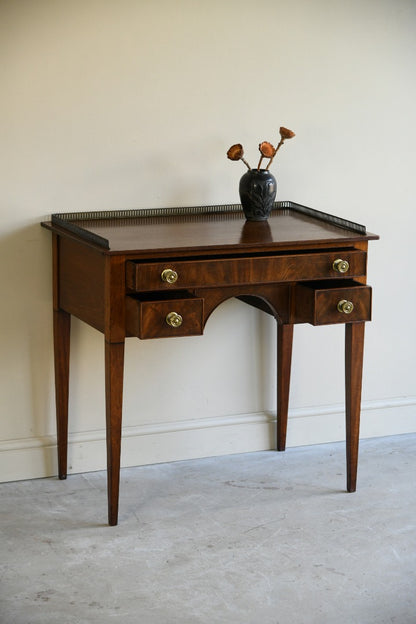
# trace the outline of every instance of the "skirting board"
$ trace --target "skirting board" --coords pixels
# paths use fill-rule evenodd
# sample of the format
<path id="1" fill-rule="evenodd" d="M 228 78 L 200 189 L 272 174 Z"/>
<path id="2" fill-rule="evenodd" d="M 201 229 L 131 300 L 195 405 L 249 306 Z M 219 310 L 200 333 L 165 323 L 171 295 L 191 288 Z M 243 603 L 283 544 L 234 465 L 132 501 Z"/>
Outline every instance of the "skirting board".
<path id="1" fill-rule="evenodd" d="M 248 414 L 128 427 L 123 428 L 122 453 L 122 463 L 123 467 L 273 449 L 275 444 L 275 421 L 273 415 L 262 413 Z M 54 435 L 40 438 L 19 439 L 0 442 L 0 482 L 49 477 L 57 474 L 56 441 Z M 287 448 L 292 447 L 340 441 L 345 439 L 344 405 L 331 405 L 290 410 L 288 427 Z M 361 438 L 388 436 L 416 432 L 416 397 L 399 398 L 363 402 L 361 413 Z M 78 473 L 106 469 L 105 429 L 96 431 L 70 434 L 68 449 L 68 473 Z"/>

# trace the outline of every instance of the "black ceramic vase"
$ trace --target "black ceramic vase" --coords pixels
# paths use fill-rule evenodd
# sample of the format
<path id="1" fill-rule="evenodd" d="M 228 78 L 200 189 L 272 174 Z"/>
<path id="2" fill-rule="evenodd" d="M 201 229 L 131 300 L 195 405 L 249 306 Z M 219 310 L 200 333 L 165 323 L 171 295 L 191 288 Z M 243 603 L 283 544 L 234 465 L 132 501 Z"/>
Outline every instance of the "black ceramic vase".
<path id="1" fill-rule="evenodd" d="M 268 170 L 262 169 L 250 169 L 244 174 L 240 180 L 239 188 L 240 198 L 244 213 L 248 221 L 262 221 L 267 220 L 274 205 L 277 189 L 277 183 L 275 178 Z"/>

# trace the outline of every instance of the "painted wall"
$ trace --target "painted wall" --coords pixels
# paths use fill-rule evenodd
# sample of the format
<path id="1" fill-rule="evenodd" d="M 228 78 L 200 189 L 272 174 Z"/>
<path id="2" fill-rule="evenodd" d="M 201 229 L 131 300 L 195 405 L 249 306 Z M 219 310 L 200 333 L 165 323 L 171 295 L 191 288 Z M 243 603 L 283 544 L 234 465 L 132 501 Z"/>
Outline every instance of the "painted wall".
<path id="1" fill-rule="evenodd" d="M 231 143 L 243 142 L 249 160 L 255 161 L 260 140 L 276 142 L 280 124 L 293 129 L 298 136 L 284 146 L 275 170 L 281 199 L 288 199 L 364 223 L 382 239 L 370 244 L 368 275 L 374 289 L 373 322 L 367 326 L 362 422 L 363 437 L 416 431 L 414 231 L 415 114 L 416 10 L 415 0 L 227 0 L 2 0 L 0 7 L 0 200 L 1 344 L 0 479 L 9 480 L 56 474 L 52 353 L 50 235 L 38 223 L 54 212 L 213 204 L 238 201 L 237 186 L 244 169 L 224 156 Z M 125 383 L 123 465 L 127 465 L 274 447 L 271 416 L 275 401 L 275 329 L 273 320 L 233 299 L 218 309 L 209 321 L 203 338 L 127 342 Z M 343 328 L 298 326 L 295 333 L 289 440 L 289 446 L 343 439 Z M 72 342 L 69 464 L 72 472 L 99 469 L 105 466 L 103 336 L 74 320 Z"/>

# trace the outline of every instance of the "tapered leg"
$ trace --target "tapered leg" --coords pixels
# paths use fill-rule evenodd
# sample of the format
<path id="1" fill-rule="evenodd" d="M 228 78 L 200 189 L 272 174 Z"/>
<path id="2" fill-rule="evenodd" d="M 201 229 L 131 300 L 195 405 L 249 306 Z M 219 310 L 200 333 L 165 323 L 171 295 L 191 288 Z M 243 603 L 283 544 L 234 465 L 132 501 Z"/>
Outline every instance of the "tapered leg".
<path id="1" fill-rule="evenodd" d="M 121 442 L 122 414 L 123 379 L 124 365 L 124 342 L 120 343 L 112 343 L 105 341 L 105 368 L 106 390 L 106 418 L 107 452 L 107 476 L 108 498 L 108 519 L 109 525 L 117 525 L 118 519 L 119 486 L 120 468 Z"/>
<path id="2" fill-rule="evenodd" d="M 291 365 L 293 335 L 293 325 L 284 325 L 278 324 L 278 338 L 277 391 L 277 451 L 284 451 L 286 446 L 286 440 L 288 413 L 289 396 Z"/>
<path id="3" fill-rule="evenodd" d="M 354 492 L 356 488 L 359 440 L 361 397 L 365 322 L 346 323 L 345 346 L 345 361 L 346 413 L 346 451 L 347 473 L 347 492 Z"/>
<path id="4" fill-rule="evenodd" d="M 70 328 L 71 318 L 69 313 L 59 309 L 55 309 L 53 315 L 54 339 L 55 391 L 57 431 L 58 465 L 58 474 L 60 479 L 66 479 L 67 475 L 67 455 L 68 433 L 68 411 L 69 389 L 69 367 L 70 345 Z"/>

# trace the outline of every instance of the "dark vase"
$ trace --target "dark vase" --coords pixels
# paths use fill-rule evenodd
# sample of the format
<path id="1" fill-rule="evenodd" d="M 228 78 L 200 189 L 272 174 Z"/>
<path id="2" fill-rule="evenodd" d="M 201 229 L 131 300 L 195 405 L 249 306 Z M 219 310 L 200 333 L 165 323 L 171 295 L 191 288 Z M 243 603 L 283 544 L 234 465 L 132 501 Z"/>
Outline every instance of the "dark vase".
<path id="1" fill-rule="evenodd" d="M 262 169 L 251 169 L 246 172 L 240 180 L 239 188 L 240 198 L 244 213 L 248 221 L 263 221 L 268 219 L 274 204 L 277 190 L 277 183 L 275 178 L 268 170 Z"/>

